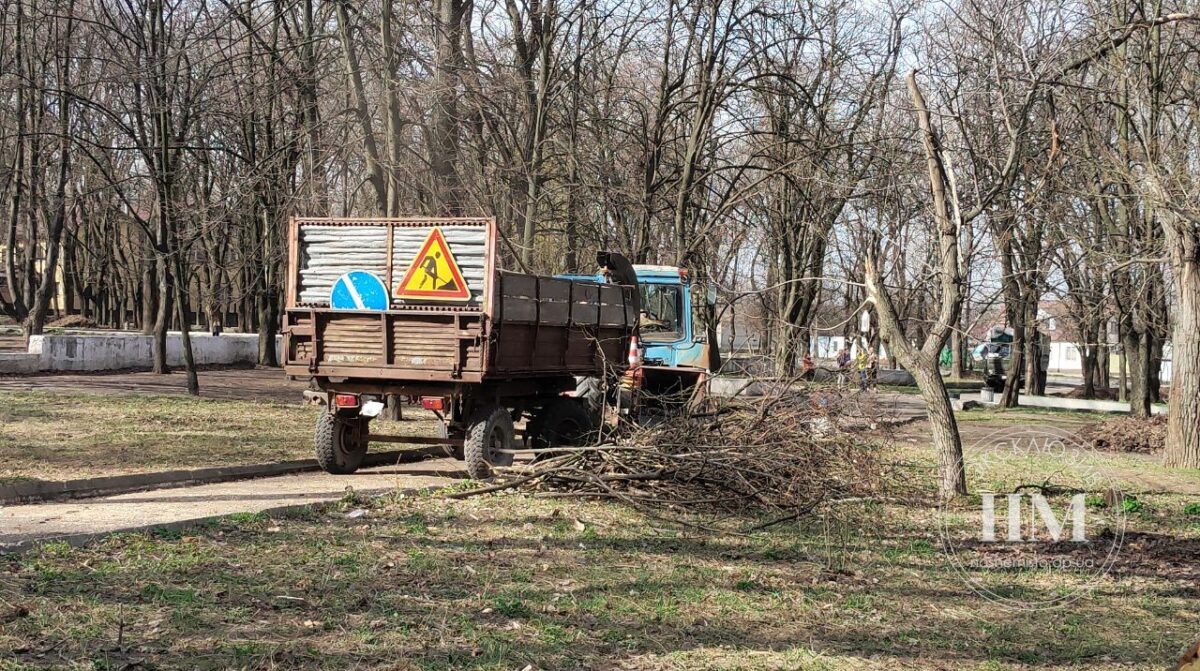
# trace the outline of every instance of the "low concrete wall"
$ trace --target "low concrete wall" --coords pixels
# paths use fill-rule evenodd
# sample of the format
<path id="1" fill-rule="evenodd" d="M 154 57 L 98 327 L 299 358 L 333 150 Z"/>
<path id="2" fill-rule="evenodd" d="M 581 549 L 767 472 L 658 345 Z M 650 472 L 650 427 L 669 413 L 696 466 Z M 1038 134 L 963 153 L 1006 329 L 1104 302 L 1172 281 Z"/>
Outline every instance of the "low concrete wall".
<path id="1" fill-rule="evenodd" d="M 915 386 L 915 379 L 910 372 L 904 370 L 884 369 L 878 369 L 876 380 L 877 384 L 904 386 Z M 834 369 L 824 368 L 817 368 L 814 372 L 816 381 L 827 382 L 836 380 L 838 371 Z M 848 382 L 856 387 L 859 383 L 859 370 L 850 367 L 845 373 Z"/>
<path id="2" fill-rule="evenodd" d="M 33 355 L 22 352 L 0 352 L 0 374 L 25 374 L 36 373 L 40 367 L 40 359 L 37 355 Z"/>
<path id="3" fill-rule="evenodd" d="M 709 379 L 709 393 L 715 396 L 728 397 L 740 396 L 749 397 L 760 397 L 771 393 L 779 387 L 780 381 L 773 378 L 740 376 L 721 374 Z M 879 370 L 877 383 L 901 386 L 915 386 L 915 381 L 910 372 L 899 370 Z M 826 383 L 835 382 L 836 372 L 819 368 L 814 370 L 814 381 Z M 858 370 L 850 370 L 846 374 L 847 383 L 856 389 L 859 383 Z"/>
<path id="4" fill-rule="evenodd" d="M 126 333 L 78 333 L 35 336 L 30 337 L 29 353 L 38 355 L 40 371 L 96 371 L 152 367 L 153 337 L 145 335 Z M 201 365 L 257 364 L 257 334 L 228 333 L 216 336 L 204 333 L 190 333 L 195 362 Z M 170 332 L 167 339 L 167 357 L 169 366 L 183 366 L 183 357 L 181 333 Z M 277 340 L 277 351 L 281 343 Z"/>
<path id="5" fill-rule="evenodd" d="M 1101 400 L 1079 399 L 1056 396 L 1039 396 L 1020 394 L 1018 401 L 1019 407 L 1030 407 L 1101 412 L 1127 413 L 1131 410 L 1128 402 Z M 1167 414 L 1168 406 L 1164 404 L 1151 404 L 1151 414 Z M 984 405 L 995 405 L 997 403 L 984 401 Z"/>

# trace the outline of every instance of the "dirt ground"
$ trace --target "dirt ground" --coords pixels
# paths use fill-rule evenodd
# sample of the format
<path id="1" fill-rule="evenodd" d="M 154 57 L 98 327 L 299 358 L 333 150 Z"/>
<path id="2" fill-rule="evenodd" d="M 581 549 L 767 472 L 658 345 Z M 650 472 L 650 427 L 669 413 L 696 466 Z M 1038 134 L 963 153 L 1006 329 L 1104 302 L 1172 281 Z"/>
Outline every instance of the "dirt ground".
<path id="1" fill-rule="evenodd" d="M 63 373 L 0 377 L 0 391 L 25 391 L 109 393 L 171 394 L 186 394 L 186 377 L 180 370 L 164 376 L 142 371 L 121 371 L 115 372 Z M 307 381 L 291 381 L 277 368 L 215 368 L 198 372 L 201 398 L 232 400 L 247 400 L 288 404 L 303 403 L 303 391 L 308 388 Z"/>

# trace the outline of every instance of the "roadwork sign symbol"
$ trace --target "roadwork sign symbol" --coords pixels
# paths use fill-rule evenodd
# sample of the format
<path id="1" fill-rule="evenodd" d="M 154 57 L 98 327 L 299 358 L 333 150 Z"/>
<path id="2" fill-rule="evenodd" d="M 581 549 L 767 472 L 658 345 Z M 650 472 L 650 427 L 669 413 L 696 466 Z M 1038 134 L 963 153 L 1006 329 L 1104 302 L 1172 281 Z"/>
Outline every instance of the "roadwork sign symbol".
<path id="1" fill-rule="evenodd" d="M 356 270 L 342 275 L 334 284 L 331 290 L 330 304 L 332 309 L 339 310 L 367 310 L 382 311 L 388 309 L 388 298 L 386 286 L 376 275 L 366 271 Z"/>
<path id="2" fill-rule="evenodd" d="M 466 301 L 470 299 L 470 291 L 440 229 L 435 227 L 430 233 L 394 292 L 394 297 L 402 299 L 416 299 L 438 301 Z"/>

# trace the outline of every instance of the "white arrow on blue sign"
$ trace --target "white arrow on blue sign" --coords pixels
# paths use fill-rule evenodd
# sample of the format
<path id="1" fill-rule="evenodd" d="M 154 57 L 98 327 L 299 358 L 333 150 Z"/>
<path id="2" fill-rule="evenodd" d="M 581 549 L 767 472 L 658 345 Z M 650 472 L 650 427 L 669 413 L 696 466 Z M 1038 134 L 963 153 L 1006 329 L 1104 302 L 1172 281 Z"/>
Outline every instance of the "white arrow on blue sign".
<path id="1" fill-rule="evenodd" d="M 387 309 L 389 305 L 387 288 L 377 276 L 369 272 L 363 271 L 352 271 L 340 277 L 333 285 L 330 302 L 331 308 L 341 310 L 367 310 L 382 311 Z"/>

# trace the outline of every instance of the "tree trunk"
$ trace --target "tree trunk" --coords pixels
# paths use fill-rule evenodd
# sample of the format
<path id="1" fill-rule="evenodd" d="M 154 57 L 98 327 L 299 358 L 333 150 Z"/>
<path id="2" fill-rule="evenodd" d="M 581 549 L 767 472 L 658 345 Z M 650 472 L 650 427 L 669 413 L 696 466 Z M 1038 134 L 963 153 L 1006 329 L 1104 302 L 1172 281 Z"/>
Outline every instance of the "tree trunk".
<path id="1" fill-rule="evenodd" d="M 1172 367 L 1166 447 L 1164 453 L 1164 464 L 1171 467 L 1200 468 L 1200 231 L 1180 220 L 1167 221 L 1165 238 L 1171 255 L 1177 307 L 1173 315 L 1172 350 Z"/>
<path id="2" fill-rule="evenodd" d="M 381 162 L 380 153 L 372 125 L 370 108 L 350 22 L 347 0 L 339 0 L 336 7 L 339 39 L 342 45 L 345 69 L 350 82 L 354 101 L 353 111 L 363 137 L 364 159 L 368 171 L 367 179 L 373 188 L 377 212 L 384 215 L 387 211 L 387 182 Z M 243 324 L 243 332 L 249 332 Z"/>
<path id="3" fill-rule="evenodd" d="M 156 257 L 158 303 L 155 317 L 152 323 L 153 333 L 153 372 L 167 375 L 170 371 L 167 354 L 167 339 L 171 308 L 171 298 L 172 294 L 167 255 L 165 252 L 160 252 Z"/>
<path id="4" fill-rule="evenodd" d="M 938 369 L 936 360 L 932 360 L 931 365 L 913 365 L 910 370 L 916 380 L 929 414 L 931 434 L 935 451 L 938 455 L 940 479 L 939 490 L 944 493 L 953 492 L 964 496 L 967 492 L 960 435 L 945 384 Z"/>
<path id="5" fill-rule="evenodd" d="M 1148 418 L 1150 413 L 1149 366 L 1151 349 L 1148 334 L 1132 331 L 1123 334 L 1125 357 L 1127 362 L 1129 386 L 1128 400 L 1130 404 L 1130 412 L 1132 416 L 1140 418 Z"/>
<path id="6" fill-rule="evenodd" d="M 1029 330 L 1029 336 L 1026 343 L 1025 390 L 1027 394 L 1040 396 L 1045 394 L 1044 371 L 1042 365 L 1042 358 L 1043 348 L 1040 331 L 1035 328 Z"/>
<path id="7" fill-rule="evenodd" d="M 459 115 L 458 108 L 460 71 L 462 66 L 462 41 L 464 14 L 472 4 L 461 0 L 434 0 L 435 25 L 435 77 L 436 87 L 432 109 L 432 141 L 430 145 L 430 165 L 441 210 L 440 214 L 455 216 L 461 213 L 463 205 L 463 189 L 458 175 L 459 147 Z"/>
<path id="8" fill-rule="evenodd" d="M 190 338 L 190 320 L 188 315 L 189 307 L 187 293 L 184 287 L 185 283 L 183 279 L 182 265 L 179 260 L 180 254 L 175 254 L 175 260 L 176 277 L 174 283 L 176 310 L 180 328 L 181 345 L 186 373 L 188 394 L 195 396 L 199 395 L 198 375 Z"/>
<path id="9" fill-rule="evenodd" d="M 258 313 L 259 326 L 258 333 L 258 365 L 273 367 L 279 366 L 276 348 L 276 331 L 279 321 L 278 302 L 275 290 L 268 290 L 259 298 Z"/>
<path id="10" fill-rule="evenodd" d="M 961 328 L 959 332 L 952 333 L 950 339 L 951 356 L 950 377 L 954 380 L 961 380 L 965 378 L 964 345 Z"/>
<path id="11" fill-rule="evenodd" d="M 69 121 L 70 99 L 65 91 L 59 96 L 60 116 L 59 130 L 60 155 L 59 173 L 54 197 L 55 211 L 47 231 L 46 243 L 47 253 L 40 283 L 36 292 L 32 308 L 25 324 L 25 335 L 39 335 L 43 332 L 45 320 L 54 289 L 58 285 L 57 274 L 64 230 L 68 211 L 67 204 L 67 192 L 69 173 L 71 142 Z M 68 86 L 65 82 L 66 65 L 60 65 L 59 74 L 64 87 Z M 67 31 L 69 39 L 71 23 L 69 19 Z"/>
<path id="12" fill-rule="evenodd" d="M 142 273 L 140 292 L 136 304 L 140 306 L 140 327 L 143 335 L 150 335 L 154 333 L 155 314 L 157 314 L 158 294 L 156 280 L 157 272 L 155 260 L 148 257 Z"/>
<path id="13" fill-rule="evenodd" d="M 961 315 L 963 271 L 958 253 L 960 228 L 957 216 L 951 217 L 947 189 L 950 178 L 942 159 L 940 138 L 933 126 L 928 108 L 916 80 L 916 71 L 911 71 L 907 78 L 907 85 L 915 107 L 922 136 L 931 190 L 939 256 L 939 307 L 937 315 L 919 350 L 910 344 L 891 297 L 885 286 L 879 261 L 881 255 L 878 234 L 874 233 L 863 260 L 865 287 L 868 298 L 875 308 L 881 337 L 887 344 L 889 355 L 911 372 L 928 407 L 933 443 L 938 456 L 940 468 L 939 495 L 946 500 L 967 492 L 960 435 L 938 365 L 938 357 L 954 325 L 958 323 Z"/>
<path id="14" fill-rule="evenodd" d="M 1122 344 L 1121 349 L 1118 355 L 1119 362 L 1118 385 L 1118 400 L 1121 402 L 1128 402 L 1128 358 L 1124 344 Z"/>
<path id="15" fill-rule="evenodd" d="M 1106 395 L 1111 392 L 1111 351 L 1109 345 L 1105 344 L 1097 347 L 1095 374 L 1095 385 L 1097 389 L 1103 390 Z M 1097 336 L 1106 338 L 1107 334 L 1104 333 Z"/>
<path id="16" fill-rule="evenodd" d="M 1083 387 L 1083 394 L 1085 399 L 1093 399 L 1097 397 L 1095 382 L 1097 375 L 1097 347 L 1094 343 L 1096 338 L 1095 334 L 1086 332 L 1083 334 L 1085 343 L 1075 345 L 1081 354 L 1081 375 Z"/>

